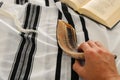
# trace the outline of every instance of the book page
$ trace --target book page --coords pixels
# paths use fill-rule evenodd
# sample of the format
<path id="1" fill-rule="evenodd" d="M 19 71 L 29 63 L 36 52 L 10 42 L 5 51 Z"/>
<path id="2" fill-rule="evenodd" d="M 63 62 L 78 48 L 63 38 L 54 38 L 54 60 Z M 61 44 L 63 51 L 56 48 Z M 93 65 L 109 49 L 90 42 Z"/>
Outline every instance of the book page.
<path id="1" fill-rule="evenodd" d="M 92 13 L 96 13 L 94 14 L 102 18 L 107 19 L 112 15 L 113 15 L 113 13 L 117 11 L 119 8 L 120 10 L 120 0 L 92 0 L 85 5 L 82 7 L 92 12 Z M 119 12 L 120 12 L 120 11 L 119 10 Z"/>
<path id="2" fill-rule="evenodd" d="M 77 6 L 78 4 L 80 8 L 81 7 L 90 1 L 92 0 L 73 0 L 71 1 L 76 1 L 77 2 Z"/>
<path id="3" fill-rule="evenodd" d="M 77 10 L 90 1 L 91 0 L 61 0 L 61 2 L 67 4 L 68 5 L 75 10 Z"/>

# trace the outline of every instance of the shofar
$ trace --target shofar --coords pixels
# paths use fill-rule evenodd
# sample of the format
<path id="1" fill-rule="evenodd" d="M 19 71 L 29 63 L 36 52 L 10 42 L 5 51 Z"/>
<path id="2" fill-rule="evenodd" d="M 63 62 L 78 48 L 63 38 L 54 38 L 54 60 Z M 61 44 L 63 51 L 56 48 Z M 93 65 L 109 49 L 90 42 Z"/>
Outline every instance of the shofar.
<path id="1" fill-rule="evenodd" d="M 78 59 L 84 59 L 84 55 L 83 52 L 78 52 L 77 47 L 77 41 L 76 32 L 72 26 L 65 22 L 61 20 L 58 20 L 57 31 L 57 39 L 58 43 L 61 48 L 65 53 L 73 58 Z"/>

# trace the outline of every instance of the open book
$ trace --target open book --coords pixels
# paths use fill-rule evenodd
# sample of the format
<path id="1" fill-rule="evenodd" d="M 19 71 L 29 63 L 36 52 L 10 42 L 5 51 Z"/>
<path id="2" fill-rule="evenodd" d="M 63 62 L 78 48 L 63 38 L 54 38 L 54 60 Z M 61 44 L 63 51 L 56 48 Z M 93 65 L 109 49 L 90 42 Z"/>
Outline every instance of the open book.
<path id="1" fill-rule="evenodd" d="M 66 4 L 72 8 L 79 13 L 84 15 L 96 21 L 97 22 L 102 24 L 109 28 L 112 28 L 120 19 L 120 0 L 62 0 L 60 1 Z"/>

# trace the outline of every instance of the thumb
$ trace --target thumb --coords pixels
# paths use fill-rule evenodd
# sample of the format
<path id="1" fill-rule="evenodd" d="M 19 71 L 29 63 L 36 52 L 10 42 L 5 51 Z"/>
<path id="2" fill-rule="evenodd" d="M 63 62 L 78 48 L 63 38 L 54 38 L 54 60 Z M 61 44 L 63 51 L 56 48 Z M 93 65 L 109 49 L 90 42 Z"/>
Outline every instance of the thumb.
<path id="1" fill-rule="evenodd" d="M 84 66 L 80 65 L 79 61 L 77 60 L 75 60 L 75 63 L 73 65 L 73 69 L 79 76 L 83 77 L 85 73 Z"/>

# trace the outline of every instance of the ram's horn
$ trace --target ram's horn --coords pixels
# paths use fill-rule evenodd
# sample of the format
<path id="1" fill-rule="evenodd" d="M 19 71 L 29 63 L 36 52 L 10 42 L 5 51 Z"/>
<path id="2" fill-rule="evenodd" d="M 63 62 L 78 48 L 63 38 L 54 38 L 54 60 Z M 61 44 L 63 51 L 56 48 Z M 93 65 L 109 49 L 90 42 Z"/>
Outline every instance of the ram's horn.
<path id="1" fill-rule="evenodd" d="M 78 52 L 77 47 L 77 40 L 76 33 L 73 27 L 69 24 L 61 20 L 58 20 L 57 31 L 57 39 L 58 43 L 61 48 L 65 53 L 73 58 L 78 59 L 84 59 L 84 55 L 83 52 Z"/>

